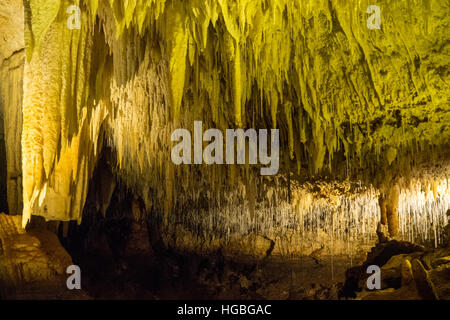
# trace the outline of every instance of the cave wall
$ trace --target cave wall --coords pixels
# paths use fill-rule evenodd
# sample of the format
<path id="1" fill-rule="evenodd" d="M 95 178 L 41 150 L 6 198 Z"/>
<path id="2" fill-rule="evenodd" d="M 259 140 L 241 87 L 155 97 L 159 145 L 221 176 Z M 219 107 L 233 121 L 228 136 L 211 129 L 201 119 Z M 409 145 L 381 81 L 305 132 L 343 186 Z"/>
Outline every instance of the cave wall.
<path id="1" fill-rule="evenodd" d="M 388 196 L 391 185 L 400 185 L 398 197 L 408 191 L 408 183 L 429 190 L 430 181 L 406 182 L 425 162 L 431 167 L 448 159 L 450 130 L 448 46 L 449 3 L 441 1 L 379 1 L 382 12 L 382 30 L 369 30 L 366 25 L 368 1 L 239 1 L 231 3 L 219 0 L 163 1 L 30 1 L 25 3 L 25 52 L 22 151 L 24 226 L 32 214 L 44 216 L 48 220 L 81 220 L 90 179 L 104 144 L 113 150 L 115 179 L 120 180 L 144 200 L 147 214 L 158 217 L 169 235 L 180 234 L 179 225 L 195 238 L 221 225 L 220 221 L 243 221 L 237 235 L 250 234 L 260 225 L 255 214 L 268 212 L 271 218 L 283 211 L 283 203 L 292 206 L 291 181 L 305 181 L 317 178 L 361 180 L 367 188 Z M 261 177 L 255 166 L 175 166 L 170 162 L 171 132 L 180 127 L 192 130 L 193 120 L 202 120 L 205 128 L 280 128 L 281 173 L 275 177 Z M 67 7 L 74 4 L 80 7 L 80 29 L 69 29 Z M 302 218 L 308 209 L 296 209 L 281 217 Z M 8 125 L 21 127 L 19 113 L 8 107 L 17 119 L 4 122 Z M 442 187 L 433 199 L 447 199 L 449 187 Z M 1 83 L 20 83 L 18 74 L 7 72 L 8 80 Z M 439 200 L 445 204 L 438 210 L 440 218 L 448 202 Z M 19 101 L 16 93 L 7 95 Z M 107 207 L 108 197 L 100 207 Z M 15 160 L 21 154 L 14 151 Z"/>
<path id="2" fill-rule="evenodd" d="M 0 212 L 4 212 L 8 211 L 7 193 L 6 188 L 7 190 L 6 183 L 6 149 L 4 133 L 4 122 L 3 107 L 0 103 Z"/>
<path id="3" fill-rule="evenodd" d="M 24 49 L 25 45 L 24 36 L 24 14 L 23 1 L 17 0 L 4 0 L 0 5 L 0 121 L 0 186 L 1 200 L 0 211 L 4 211 L 13 214 L 22 214 L 22 177 L 21 173 L 22 169 L 21 148 L 22 114 L 22 103 L 23 85 Z"/>

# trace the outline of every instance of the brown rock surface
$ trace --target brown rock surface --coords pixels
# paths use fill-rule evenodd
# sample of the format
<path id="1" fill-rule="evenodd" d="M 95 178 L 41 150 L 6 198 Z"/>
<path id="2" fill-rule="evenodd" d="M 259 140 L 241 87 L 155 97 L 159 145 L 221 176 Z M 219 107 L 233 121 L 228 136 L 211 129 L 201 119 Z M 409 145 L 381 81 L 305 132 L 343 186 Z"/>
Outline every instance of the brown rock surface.
<path id="1" fill-rule="evenodd" d="M 371 250 L 366 260 L 361 266 L 357 266 L 347 270 L 346 276 L 346 280 L 340 296 L 355 298 L 365 300 L 409 300 L 413 299 L 436 300 L 450 300 L 450 247 L 445 247 L 434 249 L 429 249 L 406 242 L 393 240 L 387 243 L 380 243 Z M 365 271 L 368 265 L 378 265 L 381 269 L 381 290 L 367 290 L 365 286 L 365 280 L 367 277 Z"/>
<path id="2" fill-rule="evenodd" d="M 47 230 L 33 230 L 27 231 L 21 228 L 21 216 L 13 216 L 0 214 L 0 297 L 4 299 L 77 299 L 88 298 L 82 291 L 75 290 L 71 291 L 67 289 L 66 282 L 68 275 L 66 275 L 66 268 L 73 264 L 72 259 L 61 245 L 56 235 Z"/>
<path id="3" fill-rule="evenodd" d="M 430 277 L 428 271 L 424 267 L 420 260 L 416 259 L 412 261 L 412 268 L 415 281 L 420 295 L 422 299 L 429 300 L 435 300 L 439 299 L 439 298 L 433 283 L 431 282 Z"/>
<path id="4" fill-rule="evenodd" d="M 450 300 L 450 263 L 442 265 L 430 271 L 429 276 L 430 280 L 433 284 L 439 299 L 444 300 Z"/>

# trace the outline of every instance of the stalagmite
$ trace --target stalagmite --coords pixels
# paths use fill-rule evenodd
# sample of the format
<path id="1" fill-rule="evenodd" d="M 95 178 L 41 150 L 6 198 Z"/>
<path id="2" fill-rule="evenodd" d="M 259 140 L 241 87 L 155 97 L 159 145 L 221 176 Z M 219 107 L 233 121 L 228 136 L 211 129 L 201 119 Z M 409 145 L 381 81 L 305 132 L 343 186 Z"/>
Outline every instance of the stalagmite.
<path id="1" fill-rule="evenodd" d="M 398 231 L 399 231 L 398 212 L 399 193 L 399 189 L 397 185 L 394 185 L 388 190 L 386 200 L 386 213 L 388 228 L 390 236 L 394 238 L 397 237 Z"/>
<path id="2" fill-rule="evenodd" d="M 380 195 L 379 199 L 378 203 L 379 201 L 380 210 L 381 214 L 380 219 L 380 223 L 384 225 L 387 225 L 388 222 L 386 208 L 386 204 L 385 195 Z"/>

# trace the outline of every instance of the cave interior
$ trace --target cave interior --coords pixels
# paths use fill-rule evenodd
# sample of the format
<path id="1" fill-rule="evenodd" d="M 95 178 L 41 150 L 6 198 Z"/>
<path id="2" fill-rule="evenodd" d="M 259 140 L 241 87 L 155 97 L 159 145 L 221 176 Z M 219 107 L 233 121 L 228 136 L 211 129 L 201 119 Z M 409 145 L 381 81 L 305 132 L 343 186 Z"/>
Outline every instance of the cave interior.
<path id="1" fill-rule="evenodd" d="M 290 300 L 368 299 L 450 299 L 450 2 L 446 0 L 378 0 L 375 5 L 368 0 L 0 0 L 0 299 L 249 299 Z M 82 273 L 82 289 L 69 288 L 67 267 L 77 265 Z M 380 280 L 376 289 L 369 286 L 372 265 L 379 269 Z M 227 133 L 246 130 L 242 145 Z M 182 137 L 182 154 L 173 150 Z M 272 164 L 276 171 L 263 171 Z"/>

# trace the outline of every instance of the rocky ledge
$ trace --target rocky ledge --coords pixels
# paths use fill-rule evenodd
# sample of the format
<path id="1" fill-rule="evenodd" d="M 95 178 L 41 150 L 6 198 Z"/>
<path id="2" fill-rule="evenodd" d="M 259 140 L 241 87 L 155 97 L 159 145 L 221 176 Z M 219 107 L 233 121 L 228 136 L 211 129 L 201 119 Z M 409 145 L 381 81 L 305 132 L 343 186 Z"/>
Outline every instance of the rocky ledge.
<path id="1" fill-rule="evenodd" d="M 437 300 L 450 300 L 450 246 L 434 249 L 428 249 L 408 242 L 393 240 L 383 242 L 379 242 L 369 253 L 363 264 L 347 270 L 345 283 L 340 293 L 340 297 L 367 300 L 407 300 L 414 299 Z M 380 289 L 368 290 L 367 280 L 372 274 L 367 272 L 368 267 L 372 265 L 380 266 Z"/>
<path id="2" fill-rule="evenodd" d="M 66 284 L 67 276 L 66 268 L 73 264 L 72 259 L 63 247 L 55 234 L 47 230 L 24 230 L 21 226 L 22 217 L 3 214 L 0 214 L 0 299 L 84 299 L 89 297 L 83 291 L 79 290 L 68 291 Z"/>

